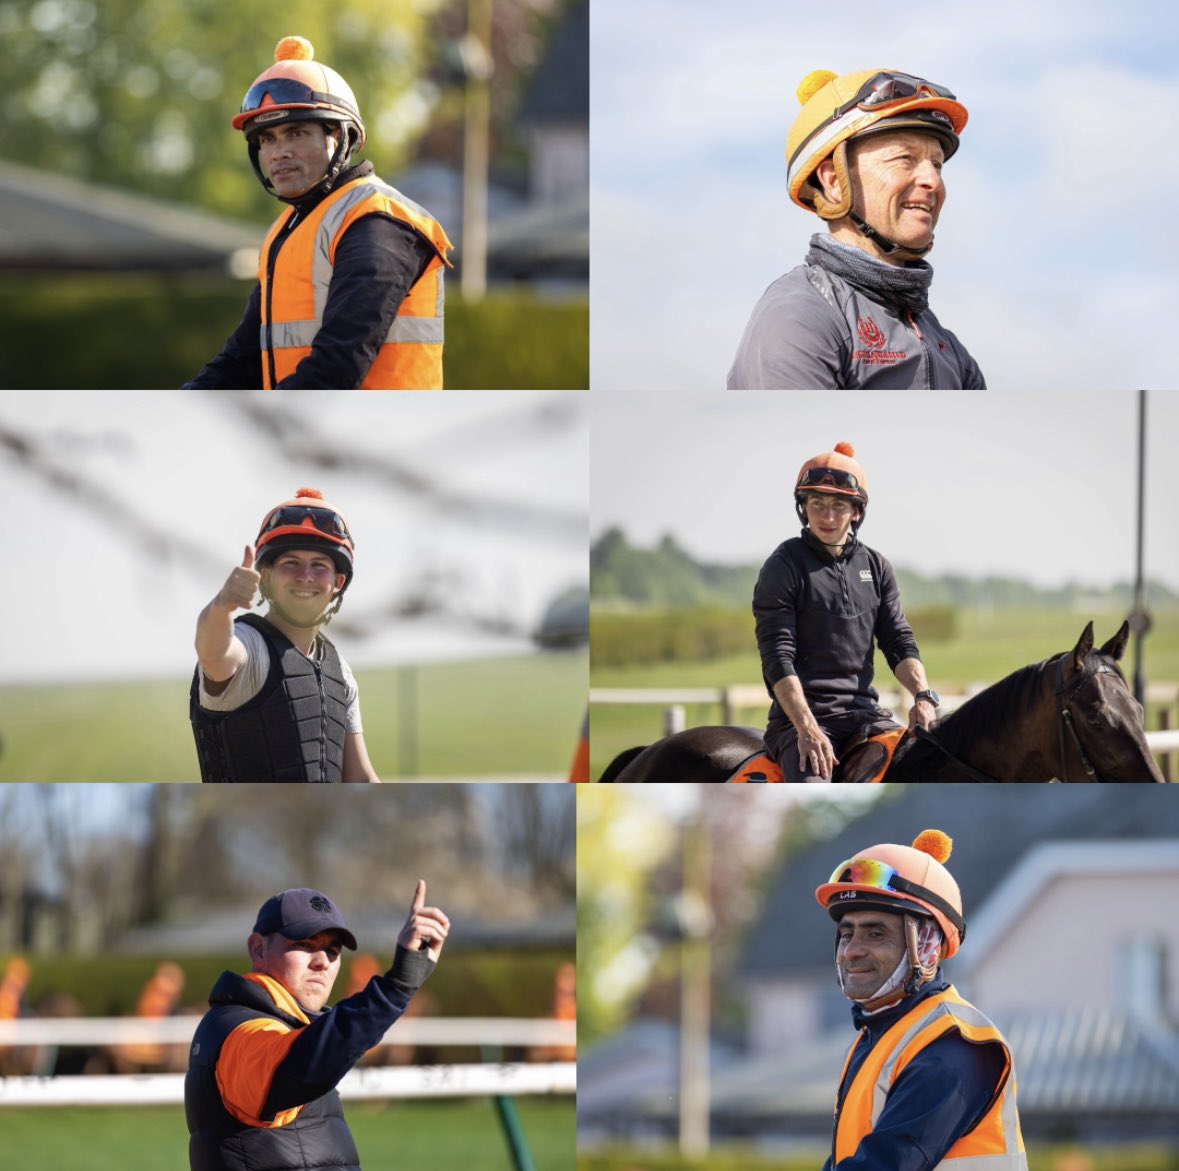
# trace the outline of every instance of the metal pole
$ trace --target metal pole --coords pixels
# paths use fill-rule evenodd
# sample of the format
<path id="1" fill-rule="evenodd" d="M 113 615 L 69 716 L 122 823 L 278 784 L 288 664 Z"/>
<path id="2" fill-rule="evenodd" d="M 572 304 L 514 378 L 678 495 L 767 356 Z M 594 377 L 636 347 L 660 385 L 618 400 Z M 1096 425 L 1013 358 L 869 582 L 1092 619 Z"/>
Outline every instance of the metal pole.
<path id="1" fill-rule="evenodd" d="M 490 101 L 492 0 L 468 0 L 465 57 L 467 72 L 465 96 L 463 166 L 463 195 L 460 287 L 464 300 L 480 301 L 486 292 L 487 196 L 490 149 Z"/>
<path id="2" fill-rule="evenodd" d="M 1140 704 L 1145 705 L 1145 686 L 1143 656 L 1143 639 L 1149 629 L 1150 621 L 1146 607 L 1144 575 L 1145 456 L 1146 414 L 1146 391 L 1141 388 L 1138 394 L 1138 439 L 1136 564 L 1134 606 L 1130 621 L 1134 637 L 1134 695 Z"/>
<path id="3" fill-rule="evenodd" d="M 535 1171 L 535 1165 L 532 1159 L 514 1100 L 506 1095 L 495 1095 L 493 1099 L 515 1171 Z M 480 1051 L 485 1062 L 500 1062 L 503 1058 L 502 1046 L 483 1046 Z"/>
<path id="4" fill-rule="evenodd" d="M 681 1010 L 679 1092 L 679 1147 L 684 1158 L 698 1159 L 707 1156 L 710 1142 L 710 1085 L 709 1081 L 711 980 L 710 967 L 710 941 L 711 925 L 709 832 L 705 813 L 702 807 L 684 827 L 683 835 L 681 979 Z"/>

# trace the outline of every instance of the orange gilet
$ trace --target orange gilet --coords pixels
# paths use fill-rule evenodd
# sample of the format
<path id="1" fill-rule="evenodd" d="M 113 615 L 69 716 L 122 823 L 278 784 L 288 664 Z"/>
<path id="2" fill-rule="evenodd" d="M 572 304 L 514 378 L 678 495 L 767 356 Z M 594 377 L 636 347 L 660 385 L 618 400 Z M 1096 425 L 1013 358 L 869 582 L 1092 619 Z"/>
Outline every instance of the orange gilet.
<path id="1" fill-rule="evenodd" d="M 311 353 L 312 343 L 321 326 L 337 248 L 344 231 L 362 215 L 385 214 L 414 228 L 437 253 L 406 295 L 362 384 L 362 389 L 442 389 L 443 308 L 443 275 L 447 249 L 452 247 L 443 229 L 425 210 L 373 175 L 344 184 L 324 198 L 291 233 L 280 247 L 272 275 L 266 271 L 272 244 L 296 211 L 290 207 L 272 224 L 259 254 L 259 280 L 261 287 L 261 339 L 263 387 L 270 389 L 294 372 L 299 362 Z"/>
<path id="2" fill-rule="evenodd" d="M 937 1167 L 952 1171 L 1026 1171 L 1027 1163 L 1016 1104 L 1016 1082 L 1009 1048 L 999 1031 L 979 1010 L 961 998 L 952 986 L 926 999 L 888 1029 L 865 1059 L 847 1091 L 835 1122 L 834 1163 L 853 1156 L 863 1138 L 871 1133 L 884 1107 L 890 1088 L 912 1059 L 935 1039 L 954 1029 L 971 1043 L 999 1043 L 1007 1061 L 993 1100 L 979 1123 L 954 1143 Z M 854 1042 L 839 1080 L 841 1085 L 856 1046 Z"/>

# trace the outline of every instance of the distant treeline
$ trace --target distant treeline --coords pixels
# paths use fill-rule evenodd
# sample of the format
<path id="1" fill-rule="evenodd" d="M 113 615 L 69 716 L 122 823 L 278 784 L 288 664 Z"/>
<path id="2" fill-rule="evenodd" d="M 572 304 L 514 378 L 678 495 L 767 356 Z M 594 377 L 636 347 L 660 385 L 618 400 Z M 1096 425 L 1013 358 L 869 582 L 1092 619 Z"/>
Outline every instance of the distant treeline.
<path id="1" fill-rule="evenodd" d="M 605 532 L 591 547 L 591 600 L 599 612 L 612 608 L 658 610 L 743 610 L 747 615 L 760 564 L 735 566 L 697 561 L 668 534 L 652 550 L 632 547 L 622 530 L 613 528 Z M 1096 588 L 1073 582 L 1056 589 L 1043 589 L 1025 581 L 1001 577 L 970 578 L 953 574 L 931 577 L 895 566 L 906 613 L 914 620 L 916 611 L 943 609 L 1084 609 L 1109 612 L 1131 609 L 1134 594 L 1131 583 L 1121 583 L 1109 588 Z M 1157 610 L 1179 608 L 1179 594 L 1158 582 L 1148 583 L 1150 608 Z"/>

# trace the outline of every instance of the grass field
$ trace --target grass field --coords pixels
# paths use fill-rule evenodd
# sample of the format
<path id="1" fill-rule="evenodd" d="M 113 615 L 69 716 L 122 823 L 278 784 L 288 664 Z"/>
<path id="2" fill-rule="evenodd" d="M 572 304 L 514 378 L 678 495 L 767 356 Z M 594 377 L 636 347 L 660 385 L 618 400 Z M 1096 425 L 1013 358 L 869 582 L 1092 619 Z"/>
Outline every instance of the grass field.
<path id="1" fill-rule="evenodd" d="M 6 1109 L 0 1111 L 0 1169 L 37 1168 L 47 1171 L 179 1171 L 187 1166 L 187 1131 L 182 1107 Z M 491 1099 L 390 1104 L 365 1102 L 345 1103 L 346 1114 L 366 1171 L 402 1171 L 418 1167 L 438 1171 L 511 1171 L 512 1161 Z M 516 1103 L 528 1147 L 538 1171 L 572 1171 L 575 1158 L 575 1112 L 572 1098 L 517 1098 Z"/>
<path id="2" fill-rule="evenodd" d="M 920 630 L 916 631 L 929 680 L 938 691 L 956 693 L 973 684 L 994 682 L 1019 668 L 1074 646 L 1088 618 L 1093 618 L 1098 646 L 1116 633 L 1124 614 L 1078 614 L 1043 611 L 997 611 L 990 614 L 963 612 L 959 617 L 959 634 L 950 641 L 921 643 Z M 758 684 L 762 675 L 750 618 L 750 652 L 707 662 L 659 664 L 647 667 L 591 669 L 591 685 L 597 687 L 716 687 Z M 663 709 L 658 706 L 595 705 L 591 713 L 591 777 L 596 778 L 616 754 L 633 745 L 649 743 L 661 736 Z M 1147 682 L 1179 682 L 1179 613 L 1156 614 L 1155 627 L 1143 644 Z M 686 711 L 687 727 L 716 723 L 722 718 L 718 706 L 689 704 Z M 769 700 L 738 717 L 740 721 L 763 728 Z M 876 680 L 883 687 L 895 682 L 879 654 L 876 663 Z M 1133 642 L 1122 662 L 1128 676 L 1132 673 Z M 1155 727 L 1153 711 L 1148 714 L 1148 726 Z"/>
<path id="3" fill-rule="evenodd" d="M 487 777 L 510 774 L 566 776 L 584 713 L 587 671 L 585 652 L 559 652 L 517 657 L 357 671 L 366 745 L 378 774 L 388 781 L 400 776 Z M 199 781 L 199 775 L 187 711 L 188 679 L 0 688 L 0 781 Z"/>

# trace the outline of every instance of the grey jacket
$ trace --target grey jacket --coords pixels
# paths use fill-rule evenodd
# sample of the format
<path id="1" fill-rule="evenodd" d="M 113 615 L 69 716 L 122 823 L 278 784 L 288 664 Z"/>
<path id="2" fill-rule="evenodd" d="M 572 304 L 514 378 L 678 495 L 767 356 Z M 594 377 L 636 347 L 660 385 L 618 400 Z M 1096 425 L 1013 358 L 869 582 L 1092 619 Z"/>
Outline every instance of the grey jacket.
<path id="1" fill-rule="evenodd" d="M 875 301 L 840 277 L 812 264 L 798 266 L 770 285 L 752 312 L 728 377 L 729 389 L 985 389 L 981 370 L 952 332 L 945 329 L 929 309 L 917 314 Z"/>

